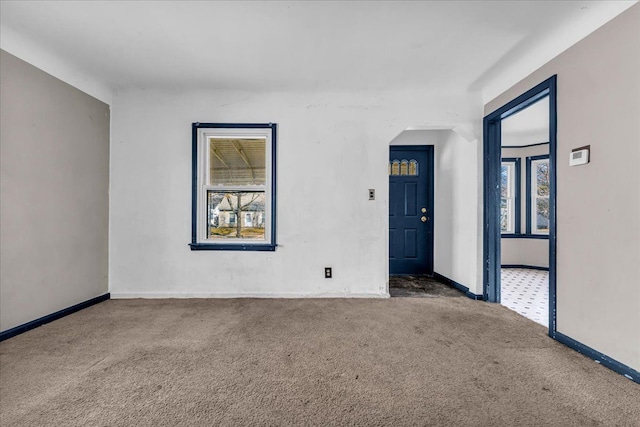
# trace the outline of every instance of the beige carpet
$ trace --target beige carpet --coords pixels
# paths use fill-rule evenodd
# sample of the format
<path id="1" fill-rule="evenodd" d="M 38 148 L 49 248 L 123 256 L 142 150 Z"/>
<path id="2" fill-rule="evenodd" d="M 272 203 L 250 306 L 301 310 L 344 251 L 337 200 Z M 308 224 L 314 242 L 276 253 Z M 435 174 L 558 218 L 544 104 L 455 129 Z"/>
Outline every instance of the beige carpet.
<path id="1" fill-rule="evenodd" d="M 270 300 L 111 300 L 0 343 L 0 426 L 119 426 L 316 425 L 567 426 L 640 426 L 640 386 L 545 336 L 546 329 L 501 306 L 454 297 L 433 298 Z"/>

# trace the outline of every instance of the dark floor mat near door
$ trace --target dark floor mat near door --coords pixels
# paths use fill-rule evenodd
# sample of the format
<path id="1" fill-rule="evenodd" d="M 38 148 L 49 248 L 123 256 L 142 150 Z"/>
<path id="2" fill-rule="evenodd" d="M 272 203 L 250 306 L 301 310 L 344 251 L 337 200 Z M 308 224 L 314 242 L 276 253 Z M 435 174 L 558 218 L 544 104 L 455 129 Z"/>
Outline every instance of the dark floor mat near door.
<path id="1" fill-rule="evenodd" d="M 451 287 L 431 277 L 419 275 L 420 276 L 390 276 L 389 287 L 390 297 L 409 297 L 418 298 L 441 297 L 461 297 L 463 294 Z"/>

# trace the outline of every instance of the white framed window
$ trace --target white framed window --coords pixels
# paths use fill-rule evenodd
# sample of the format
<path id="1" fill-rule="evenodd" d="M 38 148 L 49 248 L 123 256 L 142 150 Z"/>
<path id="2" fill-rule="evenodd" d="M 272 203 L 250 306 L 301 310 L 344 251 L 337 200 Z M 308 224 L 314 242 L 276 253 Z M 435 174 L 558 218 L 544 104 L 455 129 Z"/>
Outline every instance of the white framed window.
<path id="1" fill-rule="evenodd" d="M 529 174 L 528 179 L 529 183 L 528 190 L 528 202 L 529 221 L 528 225 L 530 234 L 541 234 L 545 235 L 549 233 L 549 229 L 550 219 L 549 215 L 550 211 L 550 202 L 549 198 L 550 192 L 550 178 L 549 174 L 550 170 L 549 157 L 545 155 L 528 158 Z"/>
<path id="2" fill-rule="evenodd" d="M 193 169 L 192 174 L 192 240 L 190 246 L 194 250 L 276 250 L 275 219 L 276 124 L 231 124 L 193 123 L 192 128 Z M 255 215 L 263 220 L 257 225 L 254 220 Z"/>
<path id="3" fill-rule="evenodd" d="M 521 159 L 518 157 L 514 158 L 503 158 L 501 165 L 501 188 L 500 211 L 500 228 L 502 234 L 521 234 L 521 228 Z"/>

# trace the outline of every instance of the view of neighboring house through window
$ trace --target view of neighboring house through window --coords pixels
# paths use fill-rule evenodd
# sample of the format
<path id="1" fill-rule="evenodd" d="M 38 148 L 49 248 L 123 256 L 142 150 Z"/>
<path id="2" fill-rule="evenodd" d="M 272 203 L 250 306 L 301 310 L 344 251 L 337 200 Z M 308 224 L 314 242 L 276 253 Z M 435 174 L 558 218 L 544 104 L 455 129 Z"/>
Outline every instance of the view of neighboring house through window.
<path id="1" fill-rule="evenodd" d="M 500 214 L 500 224 L 501 232 L 509 234 L 519 232 L 517 225 L 519 213 L 519 209 L 517 207 L 519 203 L 518 197 L 519 189 L 519 163 L 514 159 L 503 159 L 501 166 L 501 191 Z"/>
<path id="2" fill-rule="evenodd" d="M 529 165 L 529 173 L 530 175 L 528 180 L 530 184 L 528 190 L 530 215 L 529 213 L 530 223 L 530 232 L 534 234 L 549 234 L 549 208 L 550 204 L 549 197 L 550 192 L 549 161 L 548 156 L 536 156 L 528 159 Z"/>
<path id="3" fill-rule="evenodd" d="M 194 184 L 195 210 L 195 221 L 191 247 L 197 249 L 243 249 L 272 250 L 275 246 L 274 225 L 273 216 L 275 179 L 274 156 L 275 150 L 275 124 L 238 125 L 234 124 L 206 124 L 194 123 L 194 149 L 197 155 L 197 180 Z M 263 221 L 254 221 L 259 217 Z M 261 245 L 269 248 L 260 248 Z"/>

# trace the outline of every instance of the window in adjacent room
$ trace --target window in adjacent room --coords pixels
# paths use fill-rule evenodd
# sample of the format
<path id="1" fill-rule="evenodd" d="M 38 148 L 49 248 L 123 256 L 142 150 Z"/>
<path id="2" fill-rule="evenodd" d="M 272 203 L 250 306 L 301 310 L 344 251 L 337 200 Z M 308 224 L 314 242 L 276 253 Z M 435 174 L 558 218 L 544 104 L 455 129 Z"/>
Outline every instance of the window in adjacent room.
<path id="1" fill-rule="evenodd" d="M 193 123 L 192 128 L 193 165 L 192 180 L 192 237 L 191 248 L 195 250 L 275 250 L 275 182 L 276 124 L 229 124 Z M 260 222 L 252 219 L 261 218 Z"/>
<path id="2" fill-rule="evenodd" d="M 519 210 L 520 199 L 519 195 L 520 191 L 520 159 L 508 159 L 504 158 L 501 164 L 501 191 L 500 214 L 500 225 L 502 234 L 512 234 L 520 232 L 520 208 Z"/>
<path id="3" fill-rule="evenodd" d="M 528 211 L 529 215 L 528 232 L 532 234 L 549 234 L 549 208 L 550 180 L 549 173 L 550 169 L 549 162 L 549 156 L 545 155 L 543 156 L 535 156 L 527 158 L 528 164 Z"/>

